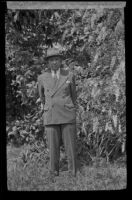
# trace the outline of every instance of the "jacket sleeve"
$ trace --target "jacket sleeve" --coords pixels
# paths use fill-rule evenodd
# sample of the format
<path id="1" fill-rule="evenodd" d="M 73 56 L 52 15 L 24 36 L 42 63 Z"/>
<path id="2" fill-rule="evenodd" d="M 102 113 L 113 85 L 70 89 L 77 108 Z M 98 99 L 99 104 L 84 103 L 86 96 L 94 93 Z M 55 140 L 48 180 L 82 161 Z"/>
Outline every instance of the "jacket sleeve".
<path id="1" fill-rule="evenodd" d="M 44 91 L 44 86 L 43 86 L 41 81 L 41 77 L 39 75 L 38 80 L 38 90 L 40 98 L 42 104 L 45 104 L 45 100 Z"/>
<path id="2" fill-rule="evenodd" d="M 77 93 L 76 90 L 75 75 L 73 74 L 72 73 L 71 82 L 71 97 L 74 105 L 76 106 Z"/>

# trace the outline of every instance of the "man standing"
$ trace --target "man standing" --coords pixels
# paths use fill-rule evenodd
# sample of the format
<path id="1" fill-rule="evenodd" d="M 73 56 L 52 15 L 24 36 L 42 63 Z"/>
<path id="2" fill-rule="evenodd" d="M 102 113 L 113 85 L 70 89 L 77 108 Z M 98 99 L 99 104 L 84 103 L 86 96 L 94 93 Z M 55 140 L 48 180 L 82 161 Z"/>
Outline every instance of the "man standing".
<path id="1" fill-rule="evenodd" d="M 48 49 L 47 54 L 47 58 L 48 70 L 42 74 L 38 78 L 38 84 L 40 99 L 44 106 L 43 120 L 47 136 L 50 155 L 50 173 L 55 175 L 59 175 L 59 168 L 60 150 L 61 140 L 63 140 L 68 159 L 68 168 L 70 172 L 74 176 L 76 176 L 76 119 L 76 107 L 75 109 L 76 101 L 76 93 L 75 78 L 72 72 L 63 68 L 62 67 L 62 60 L 63 58 L 60 52 L 60 48 L 53 47 Z"/>

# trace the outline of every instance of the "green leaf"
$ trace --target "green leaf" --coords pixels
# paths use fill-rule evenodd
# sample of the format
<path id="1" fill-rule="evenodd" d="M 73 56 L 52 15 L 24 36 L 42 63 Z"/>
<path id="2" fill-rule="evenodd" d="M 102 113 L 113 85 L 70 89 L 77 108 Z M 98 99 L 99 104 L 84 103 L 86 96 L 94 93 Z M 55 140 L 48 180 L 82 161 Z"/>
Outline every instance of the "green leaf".
<path id="1" fill-rule="evenodd" d="M 15 125 L 12 129 L 13 132 L 15 133 L 17 129 L 17 127 Z"/>
<path id="2" fill-rule="evenodd" d="M 14 137 L 15 133 L 13 132 L 9 132 L 8 135 L 8 137 L 13 135 Z"/>

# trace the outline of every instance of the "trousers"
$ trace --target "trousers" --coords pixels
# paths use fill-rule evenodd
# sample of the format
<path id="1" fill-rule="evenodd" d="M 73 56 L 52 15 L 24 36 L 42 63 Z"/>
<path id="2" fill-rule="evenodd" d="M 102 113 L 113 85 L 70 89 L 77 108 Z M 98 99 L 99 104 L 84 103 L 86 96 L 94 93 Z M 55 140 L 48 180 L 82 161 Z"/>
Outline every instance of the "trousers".
<path id="1" fill-rule="evenodd" d="M 65 150 L 68 158 L 68 170 L 74 175 L 76 175 L 76 124 L 61 124 L 57 125 L 49 125 L 45 126 L 45 128 L 47 136 L 48 144 L 50 159 L 49 168 L 50 166 L 50 171 L 55 171 L 59 173 L 59 169 L 60 151 L 60 147 L 63 140 Z"/>

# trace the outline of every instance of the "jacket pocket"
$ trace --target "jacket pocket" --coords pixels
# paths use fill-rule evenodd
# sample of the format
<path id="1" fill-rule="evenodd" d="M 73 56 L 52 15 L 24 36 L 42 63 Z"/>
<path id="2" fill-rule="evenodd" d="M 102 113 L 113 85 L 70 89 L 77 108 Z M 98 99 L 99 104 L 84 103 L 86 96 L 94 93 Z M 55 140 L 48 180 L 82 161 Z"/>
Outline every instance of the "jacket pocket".
<path id="1" fill-rule="evenodd" d="M 72 104 L 64 104 L 64 107 L 69 110 L 74 110 L 75 108 L 76 107 Z"/>

